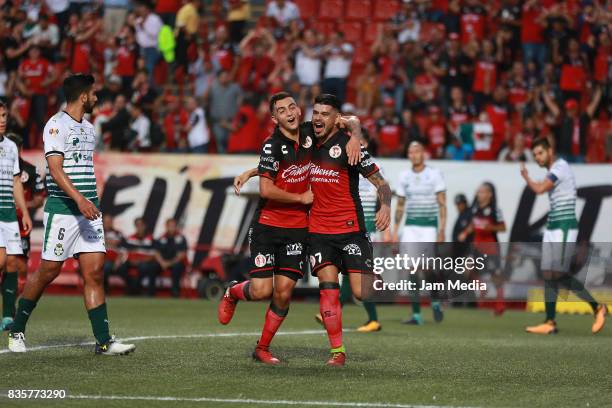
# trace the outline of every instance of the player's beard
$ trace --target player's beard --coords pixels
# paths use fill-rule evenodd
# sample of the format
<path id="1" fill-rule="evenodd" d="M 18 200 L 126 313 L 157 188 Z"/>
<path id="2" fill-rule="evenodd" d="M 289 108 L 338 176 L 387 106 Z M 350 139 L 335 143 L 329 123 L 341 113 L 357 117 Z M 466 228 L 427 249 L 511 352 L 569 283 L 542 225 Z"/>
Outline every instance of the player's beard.
<path id="1" fill-rule="evenodd" d="M 85 103 L 83 107 L 85 113 L 90 114 L 92 113 L 95 105 L 96 104 L 92 102 L 88 99 Z"/>

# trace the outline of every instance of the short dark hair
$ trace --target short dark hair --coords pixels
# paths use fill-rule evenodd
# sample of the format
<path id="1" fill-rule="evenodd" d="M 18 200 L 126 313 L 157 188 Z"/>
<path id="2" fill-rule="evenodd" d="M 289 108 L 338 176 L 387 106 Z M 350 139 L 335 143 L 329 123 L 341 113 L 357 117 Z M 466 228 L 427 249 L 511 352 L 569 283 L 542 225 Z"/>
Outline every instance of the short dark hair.
<path id="1" fill-rule="evenodd" d="M 546 150 L 550 149 L 552 147 L 550 141 L 545 137 L 542 137 L 538 138 L 532 142 L 532 150 L 539 146 Z"/>
<path id="2" fill-rule="evenodd" d="M 277 102 L 283 99 L 292 97 L 289 93 L 282 91 L 284 92 L 279 92 L 275 94 L 270 98 L 269 105 L 269 106 L 270 111 L 273 115 L 276 102 Z"/>
<path id="3" fill-rule="evenodd" d="M 77 101 L 81 94 L 85 92 L 88 92 L 93 85 L 95 81 L 94 77 L 89 74 L 75 74 L 67 77 L 63 82 L 63 90 L 65 98 L 67 103 L 69 103 Z"/>
<path id="4" fill-rule="evenodd" d="M 321 94 L 316 97 L 314 102 L 315 104 L 319 104 L 331 106 L 338 111 L 341 111 L 341 103 L 339 99 L 334 95 L 330 94 Z"/>
<path id="5" fill-rule="evenodd" d="M 20 135 L 13 133 L 9 133 L 5 135 L 8 139 L 12 141 L 16 144 L 18 148 L 21 148 L 23 145 L 23 139 Z"/>
<path id="6" fill-rule="evenodd" d="M 8 110 L 7 104 L 2 100 L 0 100 L 0 108 L 5 108 L 3 109 Z"/>

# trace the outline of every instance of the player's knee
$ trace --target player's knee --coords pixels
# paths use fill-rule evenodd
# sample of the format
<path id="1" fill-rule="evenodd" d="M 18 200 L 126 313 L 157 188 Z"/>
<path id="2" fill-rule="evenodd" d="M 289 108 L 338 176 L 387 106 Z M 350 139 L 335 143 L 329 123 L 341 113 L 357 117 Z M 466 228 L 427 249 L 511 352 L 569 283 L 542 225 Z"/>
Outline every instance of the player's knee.
<path id="1" fill-rule="evenodd" d="M 273 295 L 274 303 L 279 307 L 283 309 L 285 309 L 289 306 L 291 298 L 291 291 L 289 290 L 284 290 L 282 291 L 274 291 Z"/>
<path id="2" fill-rule="evenodd" d="M 255 285 L 251 285 L 250 288 L 250 292 L 251 300 L 261 300 L 268 299 L 271 297 L 272 293 L 272 287 Z"/>

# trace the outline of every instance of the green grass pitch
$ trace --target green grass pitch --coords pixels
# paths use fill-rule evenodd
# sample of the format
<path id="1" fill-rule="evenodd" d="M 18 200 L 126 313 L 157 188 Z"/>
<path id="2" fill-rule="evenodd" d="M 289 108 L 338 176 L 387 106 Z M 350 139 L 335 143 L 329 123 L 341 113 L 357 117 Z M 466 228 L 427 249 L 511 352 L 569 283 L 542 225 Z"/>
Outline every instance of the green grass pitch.
<path id="1" fill-rule="evenodd" d="M 447 309 L 444 323 L 433 324 L 429 308 L 423 311 L 428 323 L 420 327 L 406 327 L 398 322 L 409 315 L 408 306 L 380 306 L 379 313 L 383 327 L 381 332 L 364 334 L 351 331 L 345 334 L 348 357 L 347 367 L 339 369 L 323 367 L 328 355 L 328 341 L 313 317 L 319 306 L 314 303 L 294 303 L 279 335 L 273 342 L 273 349 L 285 363 L 277 368 L 254 363 L 250 357 L 262 324 L 266 305 L 262 303 L 241 303 L 231 324 L 224 328 L 216 322 L 216 302 L 154 299 L 110 298 L 109 303 L 111 330 L 121 337 L 140 337 L 135 355 L 119 357 L 93 356 L 91 345 L 39 349 L 22 355 L 6 353 L 6 333 L 0 349 L 0 407 L 42 406 L 47 407 L 214 407 L 277 406 L 312 407 L 302 401 L 319 401 L 321 406 L 354 406 L 393 407 L 416 406 L 527 407 L 612 407 L 612 326 L 595 337 L 590 332 L 591 316 L 558 316 L 560 332 L 557 336 L 537 337 L 522 332 L 524 325 L 539 322 L 544 316 L 520 312 L 509 312 L 497 319 L 485 311 Z M 91 342 L 89 323 L 80 298 L 47 296 L 42 299 L 32 317 L 26 333 L 29 347 Z M 89 399 L 44 400 L 8 400 L 6 394 L 8 389 L 65 389 L 70 397 L 85 396 Z M 350 305 L 344 309 L 344 326 L 349 329 L 357 327 L 366 318 L 362 308 Z M 126 399 L 96 400 L 90 396 L 142 397 L 147 398 L 172 397 L 168 400 Z"/>

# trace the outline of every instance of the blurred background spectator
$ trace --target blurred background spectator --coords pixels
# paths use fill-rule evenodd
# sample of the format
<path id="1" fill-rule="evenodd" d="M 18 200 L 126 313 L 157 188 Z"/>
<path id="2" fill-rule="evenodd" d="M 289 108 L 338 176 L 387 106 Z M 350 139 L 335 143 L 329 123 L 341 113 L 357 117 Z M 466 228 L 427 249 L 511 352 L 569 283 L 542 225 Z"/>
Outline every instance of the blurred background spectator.
<path id="1" fill-rule="evenodd" d="M 25 148 L 41 148 L 40 132 L 46 119 L 62 107 L 61 81 L 68 72 L 92 72 L 98 81 L 100 101 L 92 117 L 103 136 L 98 148 L 124 151 L 238 153 L 255 152 L 270 130 L 269 114 L 261 102 L 282 89 L 291 93 L 301 106 L 305 120 L 310 119 L 313 97 L 322 92 L 331 92 L 350 103 L 368 131 L 379 156 L 403 157 L 408 142 L 418 139 L 426 143 L 429 157 L 459 160 L 530 160 L 523 154 L 536 136 L 549 136 L 563 156 L 572 162 L 602 162 L 611 160 L 612 66 L 612 13 L 608 1 L 542 0 L 447 0 L 117 0 L 89 1 L 47 0 L 40 2 L 12 0 L 0 4 L 0 96 L 10 107 L 9 130 L 23 136 Z M 146 119 L 150 122 L 149 137 L 145 137 Z"/>

